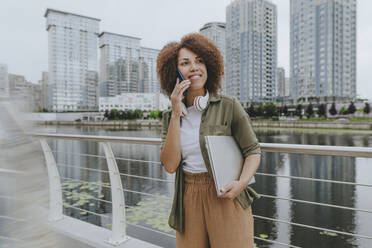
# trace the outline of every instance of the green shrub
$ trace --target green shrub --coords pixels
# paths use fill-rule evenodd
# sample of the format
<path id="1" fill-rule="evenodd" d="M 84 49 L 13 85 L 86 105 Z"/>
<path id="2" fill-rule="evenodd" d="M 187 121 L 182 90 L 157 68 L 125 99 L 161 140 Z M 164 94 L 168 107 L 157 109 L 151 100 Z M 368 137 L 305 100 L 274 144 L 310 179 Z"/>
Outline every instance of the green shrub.
<path id="1" fill-rule="evenodd" d="M 348 114 L 348 109 L 347 109 L 344 107 L 343 107 L 339 110 L 339 114 L 342 115 L 344 115 Z"/>
<path id="2" fill-rule="evenodd" d="M 277 116 L 273 116 L 272 119 L 274 121 L 279 121 L 279 117 Z"/>

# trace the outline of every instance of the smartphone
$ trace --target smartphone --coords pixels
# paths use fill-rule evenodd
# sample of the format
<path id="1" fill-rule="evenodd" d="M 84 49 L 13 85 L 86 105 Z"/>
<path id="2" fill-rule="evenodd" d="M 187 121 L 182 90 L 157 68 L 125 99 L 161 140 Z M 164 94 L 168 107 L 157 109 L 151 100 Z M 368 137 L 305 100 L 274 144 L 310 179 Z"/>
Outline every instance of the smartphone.
<path id="1" fill-rule="evenodd" d="M 179 77 L 180 78 L 180 82 L 181 82 L 185 80 L 182 74 L 179 70 L 177 67 L 178 78 Z M 188 89 L 187 89 L 183 92 L 183 96 L 186 97 Z"/>

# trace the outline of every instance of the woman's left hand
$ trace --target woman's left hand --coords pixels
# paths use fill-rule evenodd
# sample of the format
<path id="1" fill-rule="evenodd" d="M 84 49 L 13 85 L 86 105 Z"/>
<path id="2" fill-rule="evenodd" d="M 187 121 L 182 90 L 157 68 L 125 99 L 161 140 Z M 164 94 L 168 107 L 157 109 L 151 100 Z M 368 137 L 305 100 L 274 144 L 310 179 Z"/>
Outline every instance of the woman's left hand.
<path id="1" fill-rule="evenodd" d="M 223 194 L 219 197 L 223 198 L 226 198 L 232 200 L 242 192 L 245 187 L 245 186 L 242 182 L 235 180 L 227 186 L 222 190 L 221 191 Z"/>

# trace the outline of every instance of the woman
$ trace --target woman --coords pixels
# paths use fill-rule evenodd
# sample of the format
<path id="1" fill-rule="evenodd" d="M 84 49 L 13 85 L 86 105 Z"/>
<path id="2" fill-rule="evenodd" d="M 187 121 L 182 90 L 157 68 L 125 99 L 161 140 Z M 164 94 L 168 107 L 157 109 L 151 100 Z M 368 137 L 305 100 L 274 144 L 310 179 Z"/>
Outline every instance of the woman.
<path id="1" fill-rule="evenodd" d="M 173 42 L 166 45 L 158 55 L 157 64 L 157 71 L 162 90 L 170 97 L 172 107 L 171 111 L 166 111 L 163 115 L 162 141 L 160 159 L 167 172 L 172 173 L 176 172 L 174 198 L 171 213 L 169 219 L 169 225 L 176 230 L 177 248 L 189 247 L 196 248 L 202 247 L 223 248 L 229 247 L 240 248 L 253 247 L 253 219 L 250 205 L 254 199 L 260 198 L 256 192 L 247 185 L 255 173 L 260 163 L 260 147 L 250 123 L 249 117 L 236 98 L 217 94 L 223 74 L 223 59 L 218 49 L 212 41 L 200 34 L 190 34 L 183 37 L 180 42 Z M 239 180 L 233 182 L 224 189 L 221 197 L 217 197 L 204 138 L 207 135 L 226 135 L 233 136 L 237 142 L 245 159 L 242 172 Z M 178 70 L 183 76 L 183 81 L 177 78 Z M 182 94 L 187 90 L 186 97 Z"/>

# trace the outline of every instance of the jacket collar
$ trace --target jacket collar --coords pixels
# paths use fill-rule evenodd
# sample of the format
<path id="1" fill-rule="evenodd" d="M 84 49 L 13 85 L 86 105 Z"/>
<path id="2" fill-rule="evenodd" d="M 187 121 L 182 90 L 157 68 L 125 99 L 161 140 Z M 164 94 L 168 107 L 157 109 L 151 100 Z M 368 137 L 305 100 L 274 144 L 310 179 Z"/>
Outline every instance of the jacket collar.
<path id="1" fill-rule="evenodd" d="M 221 96 L 217 93 L 213 93 L 215 94 L 210 94 L 208 100 L 207 106 L 206 106 L 205 110 L 208 109 L 209 106 L 212 101 L 212 103 L 219 102 L 221 100 Z"/>
<path id="2" fill-rule="evenodd" d="M 217 102 L 221 100 L 221 95 L 217 93 L 213 94 L 210 94 L 209 101 L 207 102 L 211 101 L 209 102 Z"/>

